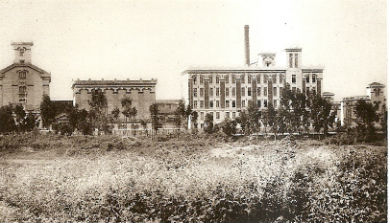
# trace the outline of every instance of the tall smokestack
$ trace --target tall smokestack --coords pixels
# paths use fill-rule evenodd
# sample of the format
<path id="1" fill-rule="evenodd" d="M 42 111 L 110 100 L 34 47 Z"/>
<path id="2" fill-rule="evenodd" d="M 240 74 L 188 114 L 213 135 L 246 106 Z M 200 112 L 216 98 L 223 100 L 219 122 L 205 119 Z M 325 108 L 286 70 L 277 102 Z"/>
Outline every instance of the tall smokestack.
<path id="1" fill-rule="evenodd" d="M 249 25 L 245 25 L 244 29 L 245 31 L 245 62 L 248 67 L 250 64 L 250 55 L 249 38 Z"/>

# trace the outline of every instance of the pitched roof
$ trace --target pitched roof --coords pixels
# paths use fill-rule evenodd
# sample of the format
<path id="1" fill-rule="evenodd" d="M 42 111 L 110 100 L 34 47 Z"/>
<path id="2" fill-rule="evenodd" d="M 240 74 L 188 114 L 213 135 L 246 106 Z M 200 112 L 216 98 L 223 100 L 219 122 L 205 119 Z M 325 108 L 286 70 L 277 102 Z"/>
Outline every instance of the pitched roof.
<path id="1" fill-rule="evenodd" d="M 41 75 L 41 77 L 51 77 L 51 74 L 48 72 L 32 64 L 28 63 L 14 63 L 0 70 L 0 76 L 3 76 L 3 74 L 12 69 L 18 67 L 28 67 L 40 73 Z"/>

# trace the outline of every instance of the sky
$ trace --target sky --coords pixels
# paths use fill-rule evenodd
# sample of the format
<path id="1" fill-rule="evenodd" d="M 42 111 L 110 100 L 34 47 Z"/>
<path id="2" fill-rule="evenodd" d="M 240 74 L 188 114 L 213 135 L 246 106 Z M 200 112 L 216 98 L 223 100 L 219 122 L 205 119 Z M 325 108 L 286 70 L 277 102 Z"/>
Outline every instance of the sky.
<path id="1" fill-rule="evenodd" d="M 217 66 L 235 67 L 244 65 L 244 25 L 250 25 L 250 40 L 251 62 L 255 62 L 259 52 L 273 52 L 277 54 L 276 66 L 286 66 L 284 48 L 301 47 L 303 66 L 324 66 L 323 90 L 335 93 L 337 101 L 344 97 L 365 94 L 365 86 L 374 81 L 386 83 L 387 62 L 386 27 L 386 0 L 259 0 L 255 1 L 189 0 L 121 0 L 101 1 L 83 0 L 17 1 L 1 0 L 0 5 L 0 67 L 5 67 L 12 63 L 14 55 L 10 43 L 16 41 L 33 41 L 32 63 L 51 73 L 50 95 L 53 100 L 72 100 L 72 80 L 81 79 L 158 79 L 156 99 L 178 99 L 184 96 L 180 87 L 182 83 L 181 73 L 188 67 Z"/>

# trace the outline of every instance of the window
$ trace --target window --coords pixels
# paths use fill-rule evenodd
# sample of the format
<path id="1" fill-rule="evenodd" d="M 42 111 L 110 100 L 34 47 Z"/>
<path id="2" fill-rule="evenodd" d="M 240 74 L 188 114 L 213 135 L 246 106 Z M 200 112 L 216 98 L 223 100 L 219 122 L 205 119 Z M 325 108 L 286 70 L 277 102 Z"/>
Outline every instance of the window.
<path id="1" fill-rule="evenodd" d="M 19 94 L 23 94 L 23 96 L 26 92 L 26 86 L 19 86 Z"/>
<path id="2" fill-rule="evenodd" d="M 240 76 L 241 80 L 241 83 L 244 83 L 245 81 L 245 75 L 244 74 Z"/>
<path id="3" fill-rule="evenodd" d="M 200 88 L 200 97 L 203 97 L 204 93 L 204 88 Z"/>
<path id="4" fill-rule="evenodd" d="M 236 93 L 236 88 L 234 86 L 232 89 L 232 96 L 235 97 Z"/>
<path id="5" fill-rule="evenodd" d="M 21 71 L 19 71 L 19 79 L 26 79 L 26 77 L 27 71 L 25 70 Z"/>
<path id="6" fill-rule="evenodd" d="M 196 85 L 197 81 L 197 76 L 195 74 L 193 77 L 193 84 Z"/>
<path id="7" fill-rule="evenodd" d="M 261 96 L 261 87 L 257 87 L 257 96 Z"/>
<path id="8" fill-rule="evenodd" d="M 229 88 L 226 88 L 226 94 L 225 92 L 227 98 L 229 95 Z"/>
<path id="9" fill-rule="evenodd" d="M 289 55 L 289 67 L 292 68 L 293 66 L 293 55 L 291 52 Z"/>
<path id="10" fill-rule="evenodd" d="M 312 74 L 312 83 L 315 83 L 316 81 L 316 74 Z"/>
<path id="11" fill-rule="evenodd" d="M 203 108 L 204 106 L 204 101 L 202 99 L 200 102 L 200 108 Z"/>
<path id="12" fill-rule="evenodd" d="M 261 100 L 257 100 L 257 107 L 260 108 L 261 108 Z"/>
<path id="13" fill-rule="evenodd" d="M 316 95 L 316 91 L 315 87 L 312 88 L 313 94 L 314 95 Z"/>
<path id="14" fill-rule="evenodd" d="M 225 102 L 225 107 L 228 108 L 229 108 L 229 104 L 230 102 L 231 101 L 227 100 Z"/>
<path id="15" fill-rule="evenodd" d="M 225 113 L 225 118 L 228 118 L 226 119 L 230 118 L 230 113 L 228 112 Z"/>
<path id="16" fill-rule="evenodd" d="M 213 101 L 210 101 L 209 103 L 209 107 L 212 108 L 213 108 Z"/>
<path id="17" fill-rule="evenodd" d="M 220 113 L 218 112 L 216 112 L 216 119 L 218 119 L 219 121 L 220 117 Z"/>
<path id="18" fill-rule="evenodd" d="M 272 75 L 272 81 L 275 85 L 276 81 L 276 75 Z"/>
<path id="19" fill-rule="evenodd" d="M 217 74 L 216 78 L 216 82 L 218 85 L 219 81 L 219 76 Z"/>
<path id="20" fill-rule="evenodd" d="M 278 100 L 274 99 L 273 104 L 274 107 L 277 107 L 277 101 Z"/>
<path id="21" fill-rule="evenodd" d="M 201 112 L 200 115 L 201 120 L 204 120 L 204 112 Z"/>
<path id="22" fill-rule="evenodd" d="M 216 107 L 219 108 L 219 100 L 216 100 Z"/>
<path id="23" fill-rule="evenodd" d="M 269 76 L 265 75 L 263 77 L 263 82 L 265 85 L 268 81 L 268 77 Z"/>
<path id="24" fill-rule="evenodd" d="M 251 96 L 252 91 L 251 93 L 251 87 L 248 87 L 247 93 L 248 91 L 248 96 Z"/>
<path id="25" fill-rule="evenodd" d="M 296 75 L 292 75 L 292 83 L 296 83 Z"/>
<path id="26" fill-rule="evenodd" d="M 273 96 L 277 96 L 277 87 L 273 87 Z"/>
<path id="27" fill-rule="evenodd" d="M 283 83 L 283 74 L 279 74 L 279 83 Z"/>
<path id="28" fill-rule="evenodd" d="M 228 83 L 229 83 L 229 75 L 225 75 L 225 82 Z"/>
<path id="29" fill-rule="evenodd" d="M 219 96 L 219 88 L 216 88 L 216 96 Z"/>
<path id="30" fill-rule="evenodd" d="M 194 109 L 197 109 L 197 101 L 194 101 L 193 104 Z"/>
<path id="31" fill-rule="evenodd" d="M 245 99 L 244 101 L 243 99 L 241 104 L 244 109 L 245 106 Z"/>
<path id="32" fill-rule="evenodd" d="M 256 81 L 259 85 L 260 83 L 260 75 L 258 73 L 256 76 Z"/>
<path id="33" fill-rule="evenodd" d="M 236 106 L 235 100 L 232 100 L 232 108 L 235 108 Z"/>
<path id="34" fill-rule="evenodd" d="M 203 84 L 203 78 L 204 80 L 203 76 L 200 76 L 200 84 Z"/>
<path id="35" fill-rule="evenodd" d="M 265 98 L 264 102 L 264 106 L 265 108 L 268 107 L 267 104 L 267 100 Z"/>
<path id="36" fill-rule="evenodd" d="M 241 96 L 244 97 L 245 95 L 245 87 L 242 87 L 241 90 Z"/>
<path id="37" fill-rule="evenodd" d="M 295 57 L 295 66 L 297 69 L 298 65 L 298 55 L 296 52 Z"/>
<path id="38" fill-rule="evenodd" d="M 266 96 L 268 95 L 267 92 L 268 94 L 267 87 L 264 87 L 264 96 Z"/>
<path id="39" fill-rule="evenodd" d="M 233 119 L 236 118 L 236 112 L 232 112 L 232 117 Z"/>
<path id="40" fill-rule="evenodd" d="M 310 91 L 310 88 L 308 87 L 306 87 L 306 95 L 309 95 Z"/>
<path id="41" fill-rule="evenodd" d="M 213 88 L 210 88 L 210 91 L 209 94 L 211 98 L 213 95 Z"/>
<path id="42" fill-rule="evenodd" d="M 248 83 L 251 83 L 252 81 L 252 76 L 248 74 Z"/>
<path id="43" fill-rule="evenodd" d="M 232 75 L 232 83 L 236 83 L 236 79 L 235 75 Z"/>
<path id="44" fill-rule="evenodd" d="M 306 83 L 309 83 L 310 81 L 310 74 L 307 74 L 306 79 Z"/>

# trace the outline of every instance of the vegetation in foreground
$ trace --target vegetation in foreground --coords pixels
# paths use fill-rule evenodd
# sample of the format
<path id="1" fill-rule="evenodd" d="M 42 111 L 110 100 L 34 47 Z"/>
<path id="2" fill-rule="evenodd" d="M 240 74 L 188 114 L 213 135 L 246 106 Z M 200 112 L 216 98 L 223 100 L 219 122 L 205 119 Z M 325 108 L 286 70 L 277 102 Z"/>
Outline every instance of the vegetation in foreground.
<path id="1" fill-rule="evenodd" d="M 27 134 L 19 136 L 4 136 L 0 138 L 0 222 L 126 222 L 326 222 L 386 222 L 387 198 L 387 151 L 385 146 L 361 145 L 338 146 L 311 140 L 290 141 L 286 139 L 278 141 L 264 141 L 254 138 L 229 139 L 215 135 L 196 138 L 190 135 L 183 135 L 173 140 L 166 138 L 159 138 L 153 141 L 144 139 L 122 139 L 111 136 L 91 137 L 84 136 L 72 137 Z"/>

